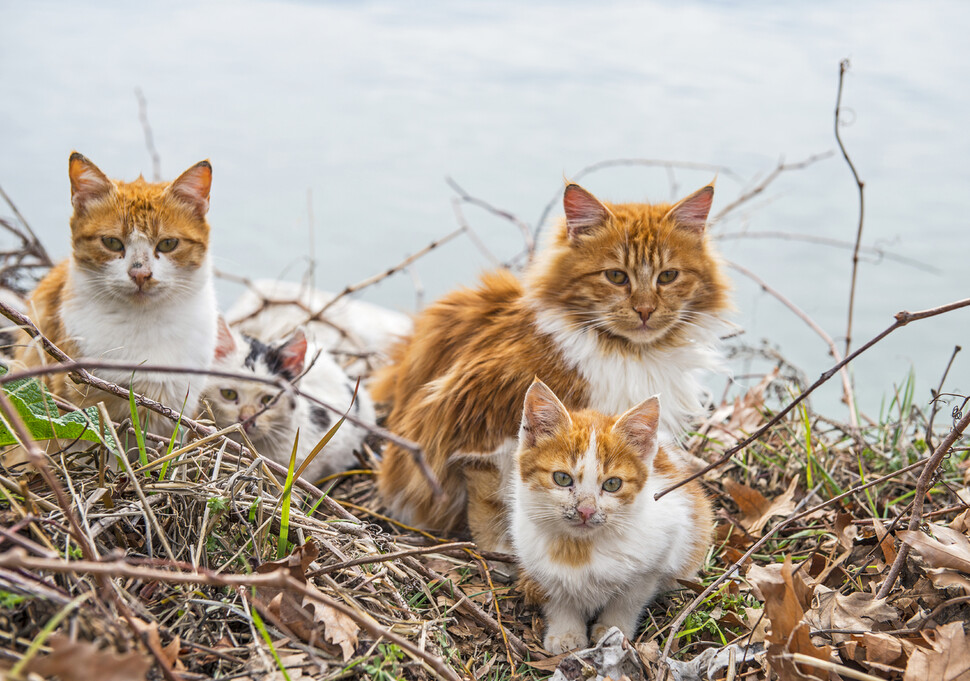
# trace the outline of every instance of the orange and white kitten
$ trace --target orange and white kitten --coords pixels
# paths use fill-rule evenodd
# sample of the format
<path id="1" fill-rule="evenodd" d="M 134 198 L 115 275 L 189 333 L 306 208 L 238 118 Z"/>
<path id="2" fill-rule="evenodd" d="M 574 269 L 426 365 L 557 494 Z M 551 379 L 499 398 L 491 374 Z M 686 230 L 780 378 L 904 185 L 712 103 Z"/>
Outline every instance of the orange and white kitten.
<path id="1" fill-rule="evenodd" d="M 692 482 L 656 500 L 653 495 L 686 474 L 659 445 L 660 401 L 655 395 L 618 417 L 589 410 L 569 412 L 546 384 L 536 379 L 526 394 L 518 444 L 510 480 L 512 542 L 527 593 L 541 601 L 546 621 L 544 648 L 555 654 L 587 646 L 587 623 L 595 616 L 591 640 L 596 643 L 613 625 L 633 639 L 640 615 L 659 592 L 676 586 L 676 579 L 690 579 L 702 564 L 711 540 L 713 521 L 710 504 L 698 483 Z"/>
<path id="2" fill-rule="evenodd" d="M 54 268 L 39 284 L 29 300 L 28 313 L 47 338 L 75 359 L 86 358 L 207 369 L 212 361 L 216 337 L 217 310 L 208 251 L 210 229 L 205 217 L 209 203 L 211 167 L 207 160 L 196 164 L 171 183 L 149 183 L 140 177 L 131 183 L 110 180 L 89 160 L 75 151 L 68 161 L 74 211 L 70 221 L 73 254 Z M 135 373 L 133 389 L 178 411 L 185 402 L 187 413 L 193 413 L 206 376 L 196 375 Z M 66 374 L 54 374 L 47 380 L 54 393 L 85 407 L 104 399 L 112 417 L 120 420 L 129 415 L 129 402 L 69 381 Z M 37 344 L 29 344 L 18 351 L 18 358 L 29 366 L 49 363 L 49 359 Z M 127 387 L 132 371 L 95 370 L 101 377 Z M 172 426 L 152 413 L 146 428 L 171 433 Z"/>
<path id="3" fill-rule="evenodd" d="M 503 269 L 485 275 L 479 288 L 456 290 L 428 307 L 417 317 L 413 334 L 392 351 L 392 365 L 379 372 L 370 390 L 375 400 L 393 405 L 386 427 L 420 444 L 448 499 L 436 500 L 410 453 L 388 444 L 379 473 L 379 488 L 386 506 L 403 521 L 446 533 L 467 522 L 482 549 L 507 550 L 507 522 L 497 463 L 514 450 L 522 402 L 534 374 L 542 377 L 570 409 L 591 407 L 618 414 L 638 403 L 643 395 L 662 394 L 666 406 L 660 424 L 668 436 L 677 437 L 704 410 L 703 372 L 721 367 L 717 335 L 729 306 L 726 280 L 705 234 L 714 188 L 708 185 L 675 204 L 606 204 L 573 183 L 564 192 L 565 220 L 550 235 L 549 242 L 526 271 L 523 282 Z"/>

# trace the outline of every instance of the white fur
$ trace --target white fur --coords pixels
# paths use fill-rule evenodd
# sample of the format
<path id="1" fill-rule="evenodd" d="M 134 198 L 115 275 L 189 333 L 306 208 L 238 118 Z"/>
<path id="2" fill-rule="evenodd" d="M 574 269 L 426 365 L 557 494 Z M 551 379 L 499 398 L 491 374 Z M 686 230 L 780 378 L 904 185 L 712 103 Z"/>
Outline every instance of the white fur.
<path id="1" fill-rule="evenodd" d="M 696 521 L 689 497 L 681 490 L 676 490 L 655 501 L 654 494 L 673 482 L 651 472 L 645 485 L 632 504 L 624 507 L 601 488 L 602 482 L 596 476 L 595 434 L 574 470 L 574 489 L 531 490 L 515 470 L 511 483 L 511 531 L 514 550 L 523 571 L 539 584 L 548 598 L 544 608 L 547 619 L 546 648 L 555 654 L 586 645 L 586 622 L 598 613 L 593 632 L 595 640 L 613 626 L 618 626 L 626 636 L 632 637 L 641 613 L 661 589 L 672 586 L 676 578 L 683 575 L 691 560 L 691 539 L 696 530 Z M 554 542 L 561 537 L 572 538 L 587 537 L 592 540 L 591 560 L 584 565 L 572 566 L 556 562 L 553 553 Z M 592 517 L 588 529 L 564 521 L 564 511 L 580 497 L 594 497 L 602 518 Z"/>
<path id="2" fill-rule="evenodd" d="M 226 314 L 226 321 L 242 332 L 258 337 L 283 337 L 302 325 L 309 339 L 319 346 L 331 351 L 355 353 L 383 353 L 397 340 L 411 333 L 413 324 L 407 315 L 366 302 L 345 297 L 326 310 L 324 316 L 328 322 L 306 322 L 308 315 L 306 308 L 316 313 L 334 298 L 334 293 L 316 290 L 296 282 L 257 280 L 233 305 Z M 348 372 L 352 375 L 366 373 L 367 363 L 359 359 L 348 366 Z M 263 300 L 272 301 L 270 305 L 263 307 Z"/>
<path id="3" fill-rule="evenodd" d="M 70 261 L 65 297 L 60 312 L 66 333 L 77 346 L 78 358 L 103 359 L 158 365 L 208 369 L 212 362 L 216 335 L 217 309 L 209 259 L 195 270 L 178 268 L 166 255 L 154 258 L 147 238 L 135 232 L 127 245 L 125 256 L 111 261 L 98 271 L 87 270 Z M 204 375 L 135 373 L 134 390 L 179 411 L 184 401 L 186 414 L 194 414 L 205 379 Z M 137 287 L 128 275 L 129 268 L 137 259 L 151 267 L 156 285 L 146 294 L 137 294 Z M 132 371 L 94 370 L 95 374 L 124 387 L 131 381 Z M 152 413 L 144 426 L 157 432 L 172 428 L 168 421 Z M 112 417 L 120 419 L 128 416 L 127 404 L 115 405 Z"/>
<path id="4" fill-rule="evenodd" d="M 622 413 L 651 395 L 658 394 L 662 397 L 664 408 L 661 414 L 661 428 L 667 441 L 679 437 L 695 419 L 702 415 L 709 397 L 700 381 L 705 372 L 723 371 L 723 358 L 718 349 L 717 327 L 723 323 L 701 322 L 689 328 L 689 344 L 665 350 L 654 350 L 642 357 L 607 352 L 601 347 L 594 330 L 576 328 L 561 313 L 536 306 L 536 325 L 539 331 L 552 337 L 568 365 L 579 372 L 589 385 L 589 405 L 604 413 Z"/>
<path id="5" fill-rule="evenodd" d="M 298 467 L 341 415 L 331 412 L 328 428 L 321 428 L 311 417 L 313 405 L 309 399 L 285 392 L 263 415 L 257 416 L 248 436 L 260 454 L 282 465 L 288 465 L 298 429 L 299 439 L 296 461 Z M 275 394 L 279 391 L 271 386 L 241 379 L 229 379 L 213 376 L 206 387 L 205 398 L 212 408 L 220 428 L 244 419 L 260 408 L 262 396 Z M 301 391 L 339 409 L 347 410 L 355 384 L 327 352 L 308 343 L 305 363 L 310 367 L 297 383 Z M 311 482 L 353 466 L 356 461 L 354 450 L 359 449 L 368 432 L 346 420 L 301 476 Z M 236 336 L 236 349 L 228 356 L 215 362 L 215 368 L 226 371 L 248 373 L 244 361 L 249 351 L 249 344 Z M 362 421 L 373 424 L 376 419 L 373 402 L 362 385 L 357 392 L 357 401 L 350 413 Z M 263 362 L 256 362 L 251 373 L 262 378 L 276 379 Z M 237 391 L 237 400 L 230 402 L 220 393 L 224 387 Z"/>

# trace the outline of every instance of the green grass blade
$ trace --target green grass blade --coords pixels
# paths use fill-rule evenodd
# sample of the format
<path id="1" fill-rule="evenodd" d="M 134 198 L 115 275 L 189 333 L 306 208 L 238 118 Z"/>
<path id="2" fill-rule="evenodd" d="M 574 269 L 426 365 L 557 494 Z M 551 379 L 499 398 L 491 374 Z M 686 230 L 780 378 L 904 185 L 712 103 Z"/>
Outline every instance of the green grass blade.
<path id="1" fill-rule="evenodd" d="M 295 438 L 288 467 L 286 479 L 282 497 L 281 517 L 277 551 L 277 559 L 283 559 L 288 553 L 289 546 L 288 535 L 289 517 L 290 513 L 292 494 L 292 487 L 298 476 L 294 474 L 296 457 L 299 439 L 299 430 L 298 428 Z"/>
<path id="2" fill-rule="evenodd" d="M 133 373 L 129 386 L 129 404 L 133 427 L 139 452 L 139 459 L 142 466 L 148 465 L 147 451 L 145 445 L 144 435 L 142 431 L 134 397 L 133 386 Z"/>
<path id="3" fill-rule="evenodd" d="M 184 413 L 188 398 L 188 390 L 187 392 L 171 438 L 166 451 L 166 456 L 168 456 L 173 450 L 178 437 L 181 419 Z M 171 463 L 171 460 L 167 460 L 163 465 L 160 472 L 160 480 L 164 480 L 168 469 Z"/>
<path id="4" fill-rule="evenodd" d="M 360 385 L 360 379 L 358 378 L 352 397 L 351 402 L 347 409 L 341 417 L 328 431 L 314 447 L 302 463 L 300 467 L 297 471 L 295 477 L 299 478 L 307 467 L 336 433 L 345 420 L 356 401 Z"/>
<path id="5" fill-rule="evenodd" d="M 254 625 L 260 633 L 270 650 L 278 666 L 286 681 L 292 681 L 275 648 L 268 631 L 265 626 L 255 607 L 250 608 L 250 610 Z"/>

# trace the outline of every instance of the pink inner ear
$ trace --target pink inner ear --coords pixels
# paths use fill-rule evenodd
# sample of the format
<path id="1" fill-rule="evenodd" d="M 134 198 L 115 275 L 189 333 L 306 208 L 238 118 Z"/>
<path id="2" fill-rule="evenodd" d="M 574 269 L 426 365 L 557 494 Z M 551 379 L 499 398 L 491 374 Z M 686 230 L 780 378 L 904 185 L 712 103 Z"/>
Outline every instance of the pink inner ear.
<path id="1" fill-rule="evenodd" d="M 615 430 L 623 433 L 634 445 L 645 459 L 649 460 L 657 452 L 660 409 L 659 397 L 652 397 L 629 410 L 620 417 L 614 426 Z"/>
<path id="2" fill-rule="evenodd" d="M 565 408 L 550 388 L 537 379 L 532 385 L 526 395 L 523 416 L 523 425 L 527 433 L 527 444 L 532 445 L 538 438 L 550 435 L 569 424 L 570 418 Z"/>
<path id="3" fill-rule="evenodd" d="M 568 231 L 570 238 L 584 233 L 608 220 L 611 215 L 610 211 L 597 199 L 587 191 L 577 185 L 571 184 L 565 189 L 563 202 Z"/>
<path id="4" fill-rule="evenodd" d="M 181 199 L 194 205 L 201 215 L 208 211 L 212 176 L 211 167 L 208 161 L 202 161 L 186 171 L 172 183 L 171 190 Z"/>
<path id="5" fill-rule="evenodd" d="M 112 190 L 113 186 L 111 182 L 96 166 L 83 156 L 75 152 L 69 159 L 69 174 L 72 196 L 72 204 L 78 209 L 83 209 L 84 204 L 105 194 Z"/>
<path id="6" fill-rule="evenodd" d="M 298 330 L 292 335 L 280 349 L 280 354 L 282 361 L 282 368 L 284 372 L 289 374 L 294 377 L 299 375 L 303 370 L 305 362 L 305 357 L 307 349 L 307 341 L 303 332 Z"/>
<path id="7" fill-rule="evenodd" d="M 713 186 L 706 186 L 685 199 L 669 211 L 668 216 L 681 226 L 701 233 L 705 230 L 713 199 Z"/>
<path id="8" fill-rule="evenodd" d="M 217 339 L 215 351 L 215 360 L 221 360 L 226 358 L 236 350 L 236 344 L 232 334 L 224 318 L 220 316 L 218 319 Z"/>

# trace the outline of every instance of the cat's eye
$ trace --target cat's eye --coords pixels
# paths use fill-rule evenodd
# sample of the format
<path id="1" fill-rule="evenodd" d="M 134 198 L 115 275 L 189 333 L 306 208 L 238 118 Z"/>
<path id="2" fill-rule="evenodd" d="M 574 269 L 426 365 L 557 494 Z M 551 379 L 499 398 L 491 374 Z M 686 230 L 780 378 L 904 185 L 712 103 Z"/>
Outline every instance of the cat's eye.
<path id="1" fill-rule="evenodd" d="M 238 399 L 238 394 L 236 390 L 230 389 L 221 389 L 220 393 L 223 398 L 230 401 L 234 401 Z"/>
<path id="2" fill-rule="evenodd" d="M 604 273 L 605 277 L 612 283 L 618 285 L 623 285 L 627 283 L 629 279 L 627 275 L 623 270 L 606 270 Z"/>
<path id="3" fill-rule="evenodd" d="M 615 477 L 611 477 L 604 482 L 602 486 L 603 490 L 610 493 L 615 492 L 621 488 L 622 482 L 621 478 Z"/>
<path id="4" fill-rule="evenodd" d="M 111 251 L 116 252 L 124 252 L 124 246 L 123 242 L 119 239 L 114 237 L 102 237 L 101 241 L 106 248 Z"/>
<path id="5" fill-rule="evenodd" d="M 553 479 L 555 483 L 559 486 L 564 487 L 568 487 L 573 484 L 573 480 L 570 475 L 564 472 L 560 471 L 553 472 Z"/>
<path id="6" fill-rule="evenodd" d="M 262 405 L 269 405 L 272 401 L 275 395 L 269 394 L 268 395 L 264 395 L 260 400 Z"/>
<path id="7" fill-rule="evenodd" d="M 157 252 L 166 253 L 173 251 L 180 241 L 176 238 L 167 238 L 160 241 L 156 247 Z"/>
<path id="8" fill-rule="evenodd" d="M 665 270 L 660 273 L 657 278 L 657 282 L 660 284 L 668 284 L 674 281 L 678 276 L 679 272 L 676 270 Z"/>

